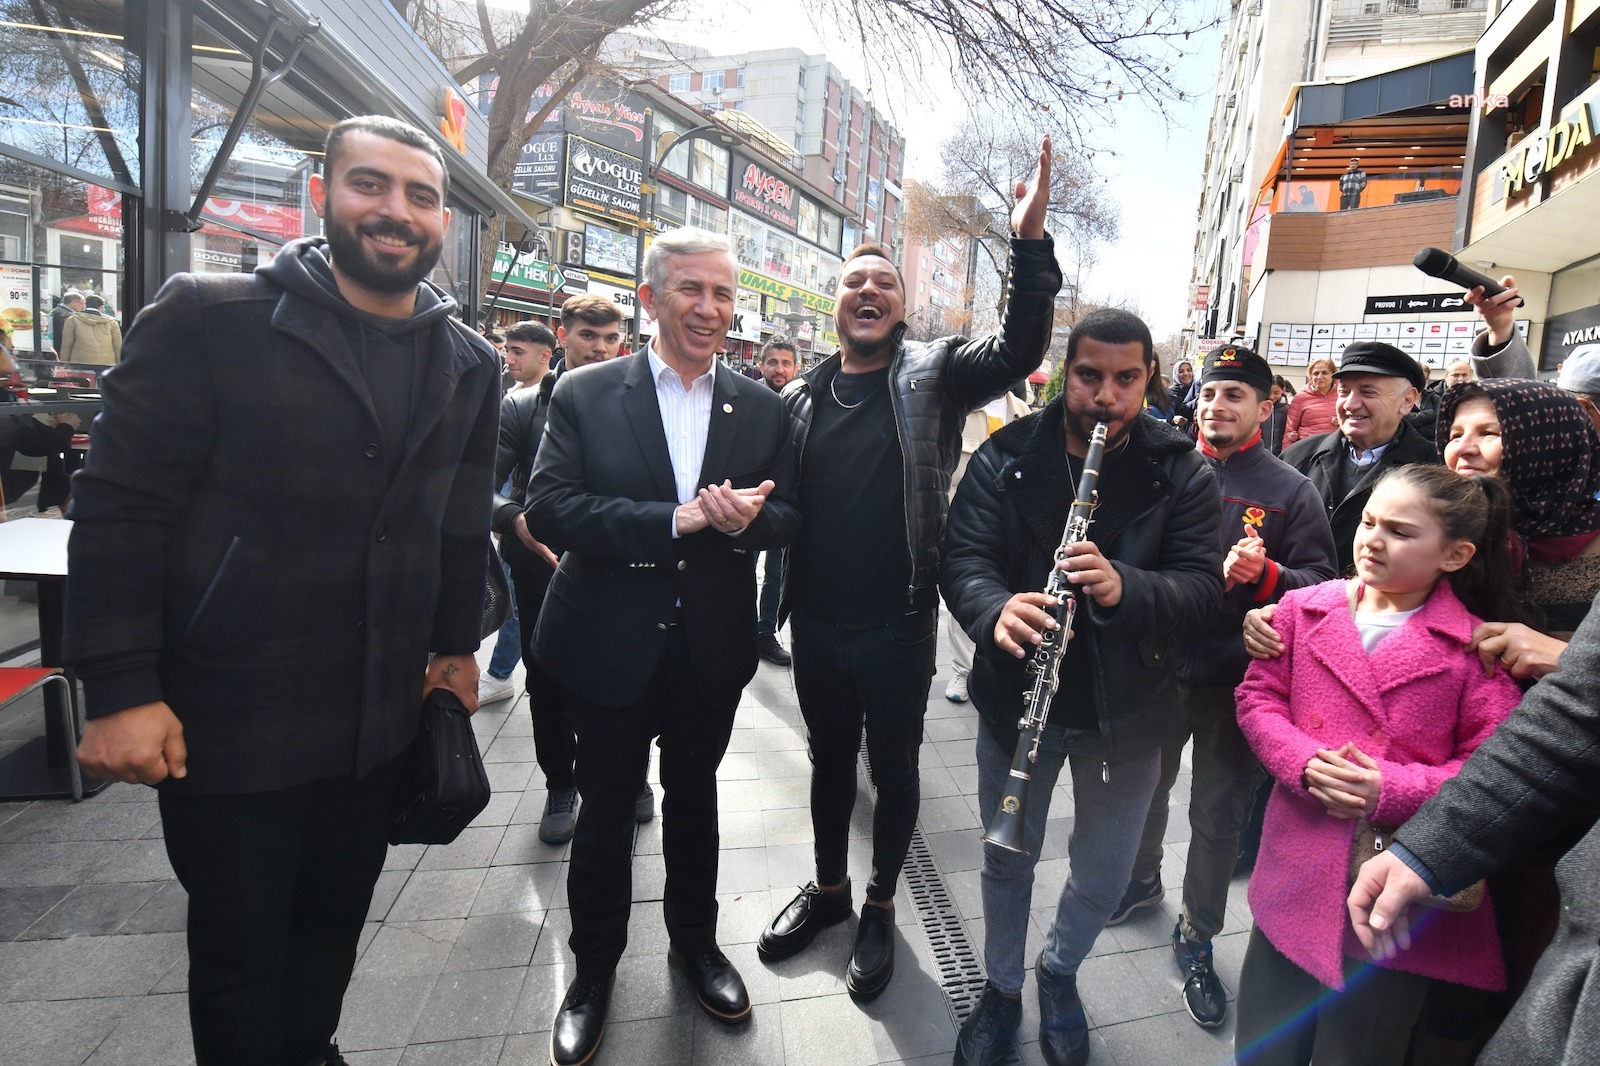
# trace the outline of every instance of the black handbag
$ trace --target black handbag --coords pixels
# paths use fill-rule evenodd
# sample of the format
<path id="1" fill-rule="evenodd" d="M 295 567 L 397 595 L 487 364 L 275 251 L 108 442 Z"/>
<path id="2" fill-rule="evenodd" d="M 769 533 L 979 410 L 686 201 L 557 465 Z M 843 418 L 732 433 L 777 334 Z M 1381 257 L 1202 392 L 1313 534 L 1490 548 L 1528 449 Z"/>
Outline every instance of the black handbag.
<path id="1" fill-rule="evenodd" d="M 513 608 L 513 595 L 504 566 L 491 547 L 488 554 L 483 614 L 480 632 L 480 639 L 487 639 L 508 622 Z"/>
<path id="2" fill-rule="evenodd" d="M 437 687 L 424 698 L 419 732 L 408 753 L 395 794 L 388 835 L 389 844 L 449 844 L 487 807 L 492 792 L 468 714 L 453 692 Z"/>

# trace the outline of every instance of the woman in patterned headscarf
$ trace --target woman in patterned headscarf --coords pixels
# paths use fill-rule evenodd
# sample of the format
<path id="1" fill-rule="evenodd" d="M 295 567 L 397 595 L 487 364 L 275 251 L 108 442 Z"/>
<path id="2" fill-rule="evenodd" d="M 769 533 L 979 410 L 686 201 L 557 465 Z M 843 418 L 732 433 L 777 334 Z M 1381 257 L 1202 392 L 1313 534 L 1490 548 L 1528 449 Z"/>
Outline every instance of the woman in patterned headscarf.
<path id="1" fill-rule="evenodd" d="M 1600 586 L 1600 437 L 1577 398 L 1549 383 L 1508 378 L 1463 383 L 1448 390 L 1441 404 L 1438 443 L 1443 462 L 1458 473 L 1501 477 L 1511 490 L 1515 511 L 1515 528 L 1527 560 L 1520 577 L 1524 598 L 1541 617 L 1542 633 L 1512 623 L 1491 623 L 1479 644 L 1480 653 L 1494 652 L 1517 677 L 1535 679 L 1552 670 L 1564 640 L 1582 619 Z"/>
<path id="2" fill-rule="evenodd" d="M 1537 628 L 1515 621 L 1485 621 L 1474 631 L 1472 645 L 1489 671 L 1497 658 L 1513 676 L 1527 682 L 1553 671 L 1566 643 L 1600 589 L 1600 435 L 1576 396 L 1544 381 L 1491 379 L 1452 386 L 1442 398 L 1436 441 L 1445 464 L 1460 475 L 1501 477 L 1512 493 L 1515 531 L 1523 561 L 1520 574 L 1509 575 Z M 1554 864 L 1582 832 L 1490 880 L 1513 996 L 1523 988 L 1555 930 L 1561 900 L 1553 877 Z M 1469 1061 L 1503 1014 L 1509 999 L 1488 1000 L 1471 990 L 1438 984 L 1429 992 L 1428 1023 L 1420 1028 L 1416 1043 L 1420 1062 L 1434 1048 L 1469 1049 L 1453 1061 Z M 1475 1039 L 1461 1040 L 1460 1034 L 1477 1032 Z"/>

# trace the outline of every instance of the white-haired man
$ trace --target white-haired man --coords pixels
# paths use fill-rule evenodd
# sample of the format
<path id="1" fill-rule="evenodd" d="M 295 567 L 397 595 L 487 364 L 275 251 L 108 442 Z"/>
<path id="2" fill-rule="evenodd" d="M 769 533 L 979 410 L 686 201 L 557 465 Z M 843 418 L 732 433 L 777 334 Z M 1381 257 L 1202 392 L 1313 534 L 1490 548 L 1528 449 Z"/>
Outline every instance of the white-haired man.
<path id="1" fill-rule="evenodd" d="M 587 1063 L 600 1045 L 614 972 L 627 942 L 635 806 L 652 739 L 659 737 L 669 961 L 690 980 L 701 1007 L 723 1023 L 747 1019 L 751 1004 L 740 975 L 716 945 L 718 831 L 716 772 L 731 735 L 736 705 L 757 664 L 754 560 L 758 551 L 783 546 L 798 529 L 792 435 L 779 395 L 716 361 L 731 320 L 737 275 L 726 238 L 682 228 L 656 239 L 646 255 L 639 297 L 657 323 L 657 333 L 642 353 L 565 373 L 554 389 L 528 492 L 530 534 L 563 554 L 532 637 L 535 655 L 567 692 L 569 717 L 577 736 L 576 780 L 581 797 L 568 883 L 577 971 L 552 1026 L 551 1061 L 557 1066 Z"/>

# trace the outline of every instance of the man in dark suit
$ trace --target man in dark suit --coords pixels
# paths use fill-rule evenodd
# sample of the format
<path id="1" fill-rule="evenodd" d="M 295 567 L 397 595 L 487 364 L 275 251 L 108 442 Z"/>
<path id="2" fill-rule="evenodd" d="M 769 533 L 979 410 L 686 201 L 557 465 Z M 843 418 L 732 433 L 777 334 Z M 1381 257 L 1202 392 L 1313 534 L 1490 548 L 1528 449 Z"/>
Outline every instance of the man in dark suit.
<path id="1" fill-rule="evenodd" d="M 389 809 L 404 756 L 418 732 L 422 691 L 443 685 L 474 711 L 496 429 L 498 360 L 487 343 L 452 317 L 456 302 L 424 280 L 440 257 L 448 221 L 446 172 L 439 146 L 426 132 L 385 117 L 360 117 L 337 124 L 326 139 L 325 174 L 311 176 L 309 196 L 328 237 L 296 239 L 253 275 L 174 275 L 135 322 L 91 433 L 93 448 L 75 483 L 66 616 L 66 657 L 84 684 L 89 719 L 79 751 L 85 769 L 101 778 L 158 785 L 167 854 L 188 896 L 189 1005 L 196 1060 L 203 1066 L 343 1063 L 332 1041 L 373 889 L 385 858 Z"/>
<path id="2" fill-rule="evenodd" d="M 566 373 L 554 391 L 529 490 L 528 527 L 534 537 L 562 553 L 533 636 L 535 654 L 569 695 L 568 712 L 578 739 L 576 776 L 582 804 L 573 841 L 569 885 L 576 973 L 552 1026 L 551 1061 L 558 1066 L 587 1062 L 601 1042 L 614 972 L 626 945 L 635 805 L 652 738 L 659 737 L 669 961 L 687 975 L 704 1010 L 724 1023 L 748 1018 L 751 1005 L 741 978 L 715 943 L 718 834 L 716 771 L 729 740 L 738 698 L 757 667 L 754 563 L 757 552 L 786 544 L 797 531 L 791 427 L 776 393 L 715 361 L 732 317 L 737 276 L 725 236 L 681 228 L 656 239 L 647 253 L 639 298 L 657 321 L 657 333 L 643 353 Z"/>
<path id="3" fill-rule="evenodd" d="M 1353 538 L 1366 502 L 1380 477 L 1394 467 L 1415 463 L 1436 464 L 1440 461 L 1433 445 L 1404 420 L 1426 385 L 1426 373 L 1416 360 L 1392 345 L 1378 341 L 1357 341 L 1344 348 L 1336 375 L 1338 431 L 1303 439 L 1286 449 L 1281 458 L 1313 482 L 1327 510 L 1341 574 L 1353 568 Z"/>

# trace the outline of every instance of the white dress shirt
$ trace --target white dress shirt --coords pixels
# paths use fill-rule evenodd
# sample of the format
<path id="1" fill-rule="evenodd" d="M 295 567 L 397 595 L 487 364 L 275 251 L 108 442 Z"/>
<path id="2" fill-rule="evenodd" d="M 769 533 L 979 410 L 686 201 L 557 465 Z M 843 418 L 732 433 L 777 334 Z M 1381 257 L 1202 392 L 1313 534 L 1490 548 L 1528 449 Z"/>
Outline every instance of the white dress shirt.
<path id="1" fill-rule="evenodd" d="M 696 500 L 709 428 L 716 364 L 714 360 L 710 369 L 685 386 L 677 372 L 665 364 L 650 345 L 646 350 L 672 466 L 679 505 Z M 672 537 L 678 537 L 675 514 L 672 520 Z"/>

